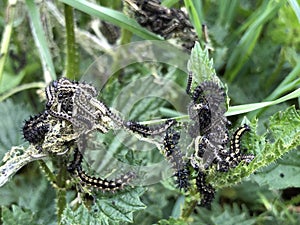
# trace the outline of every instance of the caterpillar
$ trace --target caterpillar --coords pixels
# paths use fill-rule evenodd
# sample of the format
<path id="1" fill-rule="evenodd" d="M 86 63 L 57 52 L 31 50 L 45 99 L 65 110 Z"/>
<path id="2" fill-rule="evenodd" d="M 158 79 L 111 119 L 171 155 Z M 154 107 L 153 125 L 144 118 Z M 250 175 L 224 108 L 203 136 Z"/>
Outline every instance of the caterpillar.
<path id="1" fill-rule="evenodd" d="M 201 195 L 201 200 L 200 205 L 206 207 L 210 207 L 211 204 L 215 196 L 215 189 L 209 184 L 207 184 L 206 179 L 206 175 L 204 172 L 200 171 L 199 172 L 196 178 L 196 183 L 197 189 Z"/>
<path id="2" fill-rule="evenodd" d="M 171 164 L 174 171 L 174 174 L 173 174 L 176 178 L 176 186 L 180 189 L 182 189 L 187 190 L 190 185 L 189 180 L 190 172 L 186 162 L 184 162 L 183 156 L 178 146 L 180 136 L 179 132 L 178 132 L 171 128 L 169 128 L 166 132 L 164 139 L 164 154 L 165 156 Z"/>
<path id="3" fill-rule="evenodd" d="M 68 167 L 68 171 L 71 173 L 76 175 L 84 185 L 91 186 L 98 189 L 102 190 L 104 192 L 108 191 L 111 192 L 115 192 L 115 191 L 123 189 L 125 185 L 128 185 L 130 181 L 136 177 L 136 174 L 133 172 L 129 172 L 125 174 L 114 180 L 103 179 L 98 177 L 97 178 L 89 175 L 83 170 L 82 165 L 83 156 L 82 155 L 77 148 L 76 150 L 75 148 L 74 158 L 72 162 Z"/>
<path id="4" fill-rule="evenodd" d="M 250 131 L 250 127 L 248 125 L 244 124 L 243 126 L 238 128 L 233 135 L 233 136 L 230 142 L 230 147 L 229 152 L 223 152 L 221 153 L 223 160 L 218 163 L 217 171 L 226 172 L 231 168 L 234 168 L 242 161 L 249 163 L 253 160 L 254 156 L 255 155 L 249 154 L 242 154 L 241 151 L 241 145 L 240 147 L 241 138 L 244 134 L 246 132 Z"/>
<path id="5" fill-rule="evenodd" d="M 132 131 L 142 135 L 145 137 L 147 137 L 153 135 L 157 135 L 162 133 L 168 129 L 168 128 L 176 123 L 176 122 L 177 121 L 169 119 L 171 120 L 167 120 L 164 124 L 153 126 L 149 126 L 141 124 L 137 122 L 132 121 L 124 122 L 123 125 L 128 129 Z"/>
<path id="6" fill-rule="evenodd" d="M 49 131 L 49 124 L 47 123 L 47 119 L 48 115 L 47 111 L 44 111 L 44 112 L 34 116 L 30 116 L 30 119 L 25 121 L 25 122 L 22 129 L 24 139 L 28 141 L 29 143 L 36 144 L 43 141 L 45 138 L 46 133 Z"/>
<path id="7" fill-rule="evenodd" d="M 120 36 L 120 28 L 114 25 L 104 21 L 101 21 L 101 25 L 100 30 L 103 35 L 104 35 L 107 40 L 109 44 L 115 44 L 117 40 Z"/>

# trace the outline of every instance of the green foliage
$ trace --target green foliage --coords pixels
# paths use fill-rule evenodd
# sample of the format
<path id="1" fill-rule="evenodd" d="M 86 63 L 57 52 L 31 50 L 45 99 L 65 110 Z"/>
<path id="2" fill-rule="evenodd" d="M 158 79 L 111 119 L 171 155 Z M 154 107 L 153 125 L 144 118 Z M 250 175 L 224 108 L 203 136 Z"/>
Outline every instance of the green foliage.
<path id="1" fill-rule="evenodd" d="M 1 132 L 0 133 L 0 157 L 3 158 L 5 152 L 6 153 L 12 146 L 21 145 L 23 142 L 22 138 L 23 140 L 22 134 L 20 129 L 23 122 L 28 117 L 30 113 L 22 103 L 22 105 L 14 104 L 12 100 L 8 100 L 0 103 L 0 112 L 1 116 L 0 125 Z"/>
<path id="2" fill-rule="evenodd" d="M 171 219 L 165 220 L 161 220 L 159 221 L 159 225 L 185 225 L 189 224 L 185 221 L 180 219 L 169 218 Z"/>
<path id="3" fill-rule="evenodd" d="M 39 223 L 36 223 L 36 219 L 34 215 L 29 211 L 23 210 L 18 206 L 14 205 L 12 205 L 12 211 L 5 207 L 2 207 L 2 221 L 4 221 L 3 225 L 10 225 L 17 224 L 24 225 L 31 224 L 35 225 Z"/>
<path id="4" fill-rule="evenodd" d="M 121 27 L 123 27 L 141 37 L 147 39 L 160 40 L 160 37 L 159 37 L 142 27 L 135 21 L 134 20 L 127 17 L 122 13 L 113 10 L 108 8 L 105 8 L 87 1 L 83 0 L 76 1 L 68 0 L 60 0 L 63 2 L 77 9 L 94 16 Z"/>
<path id="5" fill-rule="evenodd" d="M 144 188 L 136 188 L 130 190 L 123 193 L 119 193 L 111 198 L 98 198 L 93 206 L 90 208 L 82 204 L 77 209 L 73 211 L 69 206 L 65 209 L 61 223 L 66 225 L 71 224 L 117 224 L 125 222 L 133 222 L 133 212 L 144 209 L 145 205 L 138 199 L 144 192 Z"/>
<path id="6" fill-rule="evenodd" d="M 259 169 L 270 164 L 276 160 L 280 159 L 284 154 L 292 150 L 300 145 L 300 116 L 298 110 L 297 112 L 293 106 L 284 111 L 277 113 L 269 119 L 268 130 L 267 132 L 261 135 L 256 134 L 255 132 L 251 132 L 250 137 L 250 141 L 247 146 L 250 151 L 253 151 L 256 156 L 254 160 L 247 166 L 240 164 L 239 166 L 225 174 L 213 174 L 209 179 L 217 186 L 221 187 L 228 184 L 233 183 L 239 182 L 242 178 L 248 176 Z M 257 120 L 255 120 L 251 123 L 251 127 L 257 129 Z"/>
<path id="7" fill-rule="evenodd" d="M 41 24 L 40 15 L 38 9 L 32 0 L 27 0 L 26 2 L 29 15 L 31 17 L 32 27 L 33 36 L 40 52 L 41 63 L 42 63 L 44 69 L 45 77 L 49 73 L 52 79 L 56 79 L 56 75 L 54 67 L 50 53 L 49 47 L 46 41 L 46 37 Z"/>
<path id="8" fill-rule="evenodd" d="M 198 211 L 199 215 L 199 217 L 195 219 L 195 224 L 215 224 L 213 225 L 222 224 L 227 225 L 234 224 L 236 223 L 245 225 L 248 224 L 255 224 L 255 218 L 251 218 L 249 214 L 249 210 L 243 205 L 240 207 L 239 205 L 235 204 L 232 207 L 228 205 L 226 205 L 222 208 L 216 205 L 213 206 L 212 209 L 213 212 L 207 211 L 209 210 Z"/>
<path id="9" fill-rule="evenodd" d="M 0 188 L 1 210 L 1 224 L 57 224 L 60 217 L 62 224 L 137 224 L 141 225 L 156 224 L 164 225 L 209 224 L 297 224 L 300 219 L 299 213 L 295 212 L 300 203 L 299 154 L 300 137 L 299 90 L 300 52 L 299 0 L 246 1 L 197 1 L 163 0 L 162 4 L 168 7 L 186 7 L 200 40 L 192 50 L 187 69 L 194 72 L 193 87 L 205 80 L 213 80 L 227 89 L 229 98 L 227 116 L 236 116 L 230 118 L 234 128 L 245 122 L 250 123 L 251 131 L 242 138 L 242 146 L 257 157 L 248 165 L 242 164 L 227 173 L 216 173 L 213 167 L 209 172 L 208 180 L 218 191 L 211 210 L 196 206 L 200 196 L 192 192 L 183 193 L 175 189 L 172 178 L 151 186 L 147 189 L 140 187 L 130 188 L 114 193 L 98 193 L 77 185 L 76 194 L 72 185 L 72 179 L 68 176 L 61 182 L 66 185 L 58 187 L 53 181 L 59 176 L 60 166 L 65 170 L 64 164 L 57 165 L 59 160 L 50 157 L 41 164 L 46 174 L 42 174 L 36 162 L 26 165 L 4 186 Z M 21 128 L 24 120 L 44 107 L 35 89 L 44 89 L 45 84 L 59 76 L 55 74 L 66 74 L 70 78 L 80 78 L 75 74 L 83 74 L 90 62 L 103 53 L 113 55 L 112 47 L 99 32 L 98 20 L 109 22 L 121 28 L 122 36 L 116 44 L 141 40 L 163 40 L 159 36 L 142 27 L 121 8 L 122 0 L 106 1 L 104 5 L 98 5 L 101 1 L 69 0 L 37 2 L 30 0 L 24 2 L 2 1 L 0 6 L 7 9 L 0 13 L 1 48 L 0 67 L 0 159 L 14 146 L 27 145 L 22 138 Z M 150 95 L 141 85 L 147 83 L 148 88 L 157 93 L 163 89 L 162 79 L 174 82 L 184 90 L 187 78 L 179 69 L 168 66 L 148 63 L 136 63 L 116 72 L 101 91 L 101 97 L 107 105 L 114 107 L 114 99 L 119 98 L 118 110 L 124 112 L 129 119 L 149 122 L 153 119 L 172 117 L 182 121 L 187 120 L 186 107 L 179 110 L 166 101 L 153 97 L 134 102 L 133 95 Z M 120 144 L 121 134 L 112 133 L 102 138 L 101 148 L 123 162 L 146 165 L 164 160 L 159 151 L 143 152 L 143 144 L 136 145 L 134 150 Z M 91 155 L 93 162 L 99 160 L 104 165 L 113 164 L 108 156 Z M 205 23 L 208 28 L 209 44 L 202 36 L 201 23 Z M 178 97 L 175 90 L 170 90 L 168 98 L 174 103 Z M 94 199 L 90 200 L 84 193 L 91 193 Z M 241 123 L 243 113 L 248 113 Z M 288 192 L 292 187 L 296 194 Z M 188 210 L 188 216 L 181 216 Z M 205 44 L 213 48 L 205 48 Z M 180 100 L 187 103 L 187 99 Z M 62 11 L 65 6 L 68 10 Z"/>
<path id="10" fill-rule="evenodd" d="M 300 187 L 300 181 L 297 177 L 300 171 L 299 157 L 299 148 L 298 148 L 288 154 L 284 155 L 282 158 L 277 160 L 276 163 L 272 164 L 269 166 L 258 171 L 252 179 L 261 185 L 268 184 L 269 188 L 275 190 L 280 189 L 284 189 L 290 187 Z"/>
<path id="11" fill-rule="evenodd" d="M 55 203 L 54 205 L 55 192 L 44 177 L 38 171 L 36 165 L 31 165 L 20 175 L 14 176 L 13 180 L 1 188 L 0 196 L 1 200 L 1 205 L 6 208 L 9 207 L 11 210 L 11 205 L 16 204 L 17 210 L 22 211 L 31 218 L 33 222 L 41 224 L 55 224 L 56 220 L 55 211 Z M 21 223 L 23 213 L 19 214 L 13 207 L 11 211 L 6 211 L 6 215 L 11 215 L 8 217 L 4 217 L 4 211 L 2 211 L 2 222 L 16 221 L 20 221 L 20 224 L 23 224 Z M 22 223 L 24 224 L 29 224 L 31 223 Z M 15 222 L 14 224 L 19 224 Z"/>

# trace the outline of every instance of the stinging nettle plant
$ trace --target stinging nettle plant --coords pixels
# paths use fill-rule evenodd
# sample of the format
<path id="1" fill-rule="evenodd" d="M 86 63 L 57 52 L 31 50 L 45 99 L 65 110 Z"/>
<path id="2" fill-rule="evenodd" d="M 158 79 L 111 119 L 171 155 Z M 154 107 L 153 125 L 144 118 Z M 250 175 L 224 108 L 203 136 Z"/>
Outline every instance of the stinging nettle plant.
<path id="1" fill-rule="evenodd" d="M 250 224 L 264 220 L 269 212 L 277 220 L 281 211 L 292 223 L 297 217 L 289 212 L 284 210 L 286 206 L 281 202 L 273 209 L 256 217 L 250 216 L 250 211 L 247 205 L 234 203 L 231 207 L 225 203 L 221 204 L 220 195 L 230 196 L 231 187 L 240 187 L 237 191 L 243 191 L 243 183 L 250 184 L 254 191 L 261 192 L 259 199 L 266 208 L 271 204 L 265 189 L 251 184 L 268 185 L 270 189 L 277 190 L 292 187 L 300 187 L 299 179 L 295 179 L 299 166 L 298 160 L 299 156 L 297 149 L 299 145 L 300 125 L 299 110 L 291 106 L 276 112 L 263 124 L 260 116 L 264 107 L 285 103 L 289 100 L 300 97 L 300 91 L 294 87 L 290 93 L 282 97 L 285 89 L 289 88 L 293 78 L 289 75 L 264 102 L 235 106 L 231 106 L 228 95 L 226 95 L 228 109 L 225 116 L 239 115 L 256 110 L 261 110 L 256 114 L 249 114 L 241 121 L 235 123 L 234 127 L 238 127 L 246 123 L 252 129 L 241 138 L 241 146 L 246 149 L 256 157 L 248 164 L 242 163 L 226 172 L 216 172 L 214 166 L 207 169 L 206 182 L 212 185 L 218 192 L 210 210 L 197 206 L 203 196 L 199 195 L 195 182 L 191 182 L 191 187 L 188 192 L 176 189 L 172 178 L 163 181 L 159 184 L 146 187 L 125 188 L 122 192 L 108 193 L 96 192 L 84 187 L 80 190 L 75 190 L 73 181 L 67 175 L 66 158 L 52 155 L 45 160 L 46 155 L 31 145 L 24 144 L 20 139 L 23 122 L 32 112 L 23 108 L 9 99 L 1 103 L 1 144 L 1 158 L 10 147 L 1 163 L 1 181 L 5 182 L 20 168 L 27 165 L 3 187 L 1 197 L 3 201 L 1 211 L 1 218 L 4 224 L 17 223 L 54 223 L 58 220 L 62 224 L 113 224 L 128 223 L 147 224 L 147 218 L 160 224 L 170 224 L 211 223 L 218 224 L 230 215 L 228 223 L 240 221 Z M 73 7 L 121 27 L 129 29 L 132 33 L 147 39 L 160 37 L 135 24 L 133 20 L 118 12 L 105 7 L 97 7 L 93 8 L 93 4 L 83 1 L 74 2 L 65 0 L 65 13 L 65 19 L 67 50 L 66 71 L 64 76 L 68 78 L 79 77 L 78 61 L 77 48 L 74 36 L 83 31 L 74 28 Z M 212 80 L 230 92 L 230 81 L 226 86 L 226 78 L 223 83 L 216 75 L 213 61 L 209 56 L 208 51 L 197 43 L 192 50 L 187 68 L 194 76 L 193 83 L 194 87 L 206 80 Z M 170 105 L 149 100 L 136 105 L 134 120 L 141 121 L 163 112 L 164 117 L 170 118 L 177 113 L 167 109 Z M 43 30 L 39 21 L 38 6 L 32 1 L 25 1 L 31 21 L 31 29 L 34 34 L 35 42 L 47 48 L 45 37 L 39 29 Z M 42 48 L 40 54 L 44 71 L 44 81 L 56 80 L 51 53 Z M 2 101 L 17 92 L 32 88 L 39 88 L 44 89 L 45 83 L 33 82 L 26 86 L 21 84 L 14 89 L 6 91 L 1 97 Z M 156 67 L 158 76 L 166 76 L 171 79 L 177 76 L 176 70 L 167 69 L 167 76 L 163 67 Z M 106 87 L 109 91 L 103 90 L 104 99 L 114 99 L 113 93 L 110 97 L 107 92 L 119 89 L 118 84 L 112 82 Z M 133 73 L 132 78 L 150 74 L 148 65 L 142 65 L 139 73 Z M 104 140 L 104 148 L 111 149 L 117 144 L 111 136 Z M 126 157 L 121 160 L 127 160 L 132 163 L 134 151 L 126 150 L 119 152 Z M 193 15 L 197 6 L 185 0 L 191 12 L 189 12 L 191 18 L 198 18 L 199 15 Z M 174 117 L 178 124 L 188 121 L 188 114 Z M 151 160 L 161 157 L 159 154 L 148 155 L 142 159 Z M 300 202 L 293 198 L 288 204 L 294 205 Z M 275 10 L 275 6 L 267 5 L 267 10 Z M 186 81 L 180 82 L 181 88 L 185 88 Z M 150 120 L 144 121 L 143 125 L 152 124 Z M 26 164 L 37 159 L 39 163 Z M 83 193 L 80 197 L 76 197 L 77 192 Z M 167 6 L 172 1 L 163 1 Z M 199 26 L 196 31 L 201 37 Z M 155 120 L 163 124 L 165 120 Z M 13 110 L 17 113 L 12 116 Z M 127 18 L 123 22 L 121 18 Z M 37 164 L 41 169 L 37 170 Z M 230 133 L 235 131 L 231 128 Z M 110 105 L 109 100 L 106 104 Z"/>

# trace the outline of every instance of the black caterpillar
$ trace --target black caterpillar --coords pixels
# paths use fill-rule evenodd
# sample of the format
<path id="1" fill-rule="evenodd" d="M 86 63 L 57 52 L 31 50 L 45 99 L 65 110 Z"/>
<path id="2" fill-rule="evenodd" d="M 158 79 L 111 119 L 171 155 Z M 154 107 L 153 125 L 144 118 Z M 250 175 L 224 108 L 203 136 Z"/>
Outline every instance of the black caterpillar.
<path id="1" fill-rule="evenodd" d="M 45 110 L 44 112 L 34 116 L 30 116 L 30 119 L 25 121 L 25 122 L 22 129 L 24 139 L 28 141 L 28 142 L 32 144 L 36 144 L 42 142 L 45 138 L 46 133 L 49 131 L 49 123 L 48 125 L 46 121 L 47 121 L 48 114 Z"/>
<path id="2" fill-rule="evenodd" d="M 114 180 L 110 180 L 99 178 L 94 177 L 89 175 L 83 170 L 82 165 L 83 156 L 82 155 L 79 151 L 80 150 L 76 149 L 74 154 L 74 158 L 72 163 L 71 164 L 68 168 L 69 172 L 76 175 L 80 180 L 85 185 L 94 187 L 101 190 L 105 192 L 107 191 L 112 192 L 123 189 L 125 185 L 128 185 L 130 181 L 134 178 L 135 178 L 135 173 L 131 172 L 125 174 L 118 178 Z"/>
<path id="3" fill-rule="evenodd" d="M 187 190 L 190 185 L 189 180 L 190 172 L 188 167 L 187 166 L 186 162 L 184 162 L 182 153 L 179 148 L 178 145 L 180 137 L 180 133 L 171 128 L 169 128 L 166 132 L 164 139 L 164 152 L 165 156 L 171 164 L 174 171 L 174 175 L 176 178 L 176 183 L 178 188 L 181 189 Z"/>
<path id="4" fill-rule="evenodd" d="M 176 121 L 174 120 L 168 120 L 163 124 L 162 124 L 154 126 L 149 126 L 141 124 L 138 122 L 131 121 L 125 122 L 123 124 L 126 128 L 132 131 L 142 135 L 143 137 L 147 137 L 152 135 L 156 135 L 160 134 L 164 132 L 170 127 L 176 123 Z"/>
<path id="5" fill-rule="evenodd" d="M 221 153 L 221 155 L 223 159 L 222 161 L 218 163 L 217 170 L 222 172 L 226 172 L 231 168 L 235 168 L 239 163 L 243 161 L 247 163 L 249 163 L 253 160 L 254 156 L 253 154 L 242 154 L 241 148 L 240 144 L 242 135 L 246 132 L 250 132 L 250 127 L 246 124 L 236 130 L 230 142 L 230 147 L 229 152 Z"/>
<path id="6" fill-rule="evenodd" d="M 215 196 L 215 189 L 209 184 L 207 184 L 206 179 L 206 175 L 204 172 L 200 171 L 199 172 L 196 178 L 196 183 L 197 189 L 201 195 L 201 200 L 200 205 L 206 207 L 210 207 L 211 204 Z"/>
<path id="7" fill-rule="evenodd" d="M 109 44 L 115 44 L 117 40 L 120 36 L 120 28 L 114 25 L 104 21 L 101 21 L 101 25 L 100 30 L 103 35 L 104 35 L 107 40 Z"/>

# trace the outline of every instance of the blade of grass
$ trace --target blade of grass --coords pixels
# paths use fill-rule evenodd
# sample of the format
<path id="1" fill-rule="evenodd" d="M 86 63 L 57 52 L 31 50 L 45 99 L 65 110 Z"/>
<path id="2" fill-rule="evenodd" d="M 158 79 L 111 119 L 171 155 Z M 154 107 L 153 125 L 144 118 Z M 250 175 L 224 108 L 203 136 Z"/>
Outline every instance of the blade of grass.
<path id="1" fill-rule="evenodd" d="M 293 9 L 298 19 L 298 20 L 300 24 L 300 8 L 298 2 L 295 0 L 288 0 L 289 3 Z"/>
<path id="2" fill-rule="evenodd" d="M 78 10 L 86 13 L 92 16 L 94 16 L 100 19 L 111 23 L 117 26 L 121 27 L 130 31 L 136 35 L 141 37 L 141 38 L 153 40 L 163 40 L 162 38 L 140 26 L 136 21 L 128 17 L 122 13 L 108 8 L 102 7 L 93 3 L 83 0 L 76 0 L 78 1 L 70 0 L 59 0 L 62 2 L 69 5 Z"/>
<path id="3" fill-rule="evenodd" d="M 290 91 L 296 88 L 300 85 L 300 78 L 298 78 L 300 73 L 300 62 L 286 77 L 277 87 L 270 95 L 263 100 L 264 101 L 271 101 L 276 100 L 276 99 L 289 91 Z M 248 115 L 249 118 L 253 118 L 254 116 L 258 117 L 259 115 L 265 111 L 265 108 L 261 108 L 261 109 Z"/>
<path id="4" fill-rule="evenodd" d="M 227 39 L 225 45 L 229 45 L 230 43 L 235 42 L 238 37 L 242 35 L 241 34 L 247 30 L 247 28 L 251 26 L 257 19 L 266 9 L 268 5 L 268 1 L 263 1 L 261 6 L 260 7 L 260 8 L 253 12 L 251 14 L 247 19 L 247 20 L 243 22 L 243 24 L 234 31 L 231 36 L 228 37 L 228 41 Z"/>
<path id="5" fill-rule="evenodd" d="M 248 104 L 235 106 L 230 106 L 225 114 L 225 116 L 230 116 L 237 115 L 257 110 L 266 107 L 278 104 L 296 98 L 300 97 L 300 88 L 298 88 L 298 89 L 276 100 L 272 101 L 267 101 L 265 102 Z M 145 121 L 141 122 L 141 124 L 149 125 L 150 124 L 156 124 L 167 121 L 169 118 L 167 119 L 161 119 L 157 120 Z M 189 116 L 187 115 L 180 115 L 182 116 L 178 116 L 171 118 L 177 121 L 183 121 L 188 120 Z"/>
<path id="6" fill-rule="evenodd" d="M 8 50 L 13 28 L 14 17 L 15 13 L 16 0 L 11 0 L 8 2 L 7 11 L 8 22 L 5 27 L 4 30 L 2 37 L 0 51 L 0 82 L 1 84 L 3 73 L 4 67 L 7 56 Z"/>
<path id="7" fill-rule="evenodd" d="M 193 0 L 193 2 L 195 9 L 198 14 L 200 21 L 204 21 L 205 15 L 203 11 L 203 2 L 198 0 Z"/>
<path id="8" fill-rule="evenodd" d="M 34 83 L 29 83 L 22 85 L 21 85 L 17 87 L 12 89 L 6 93 L 0 96 L 0 102 L 1 102 L 13 95 L 24 90 L 35 88 L 43 88 L 45 87 L 45 83 L 43 82 L 32 82 Z"/>
<path id="9" fill-rule="evenodd" d="M 200 40 L 201 42 L 202 32 L 202 24 L 200 20 L 199 16 L 195 7 L 193 3 L 193 1 L 189 0 L 184 0 L 185 6 L 189 13 L 190 18 L 195 28 L 198 35 L 199 42 Z"/>
<path id="10" fill-rule="evenodd" d="M 277 87 L 265 100 L 267 101 L 276 99 L 288 90 L 290 90 L 290 88 L 295 88 L 299 83 L 297 78 L 299 77 L 300 71 L 300 63 L 297 64 L 297 65 L 286 77 Z M 294 82 L 296 84 L 293 84 Z M 292 83 L 293 85 L 291 86 Z"/>
<path id="11" fill-rule="evenodd" d="M 251 55 L 257 42 L 258 38 L 265 23 L 269 20 L 276 14 L 283 3 L 282 1 L 278 3 L 274 1 L 269 1 L 266 8 L 261 8 L 261 13 L 256 19 L 249 27 L 234 50 L 229 59 L 226 67 L 226 71 L 224 76 L 227 81 L 231 82 L 235 79 L 238 74 L 240 70 L 248 60 L 250 55 Z"/>
<path id="12" fill-rule="evenodd" d="M 275 105 L 292 99 L 297 98 L 300 96 L 300 88 L 299 88 L 294 91 L 276 100 L 272 101 L 263 102 L 259 103 L 248 104 L 236 106 L 229 107 L 228 111 L 224 114 L 227 116 L 237 115 L 240 114 L 253 111 L 259 109 L 269 106 Z"/>
<path id="13" fill-rule="evenodd" d="M 49 48 L 46 39 L 45 33 L 42 26 L 38 9 L 34 1 L 32 0 L 25 0 L 28 11 L 30 19 L 30 23 L 33 36 L 37 47 L 40 54 L 41 62 L 43 67 L 44 73 L 44 79 L 46 83 L 48 83 L 52 80 L 56 80 L 56 75 Z M 52 77 L 49 77 L 49 73 L 50 75 Z"/>
<path id="14" fill-rule="evenodd" d="M 223 26 L 227 26 L 231 24 L 232 24 L 232 22 L 236 12 L 237 12 L 237 8 L 240 1 L 236 0 L 234 0 L 229 3 L 231 4 L 228 4 L 228 1 L 220 1 L 218 5 L 220 6 L 218 8 L 219 12 L 219 16 L 217 20 L 219 24 L 222 24 Z"/>

